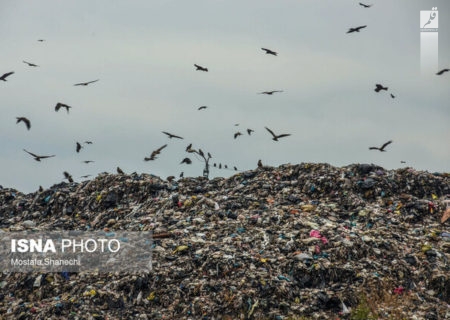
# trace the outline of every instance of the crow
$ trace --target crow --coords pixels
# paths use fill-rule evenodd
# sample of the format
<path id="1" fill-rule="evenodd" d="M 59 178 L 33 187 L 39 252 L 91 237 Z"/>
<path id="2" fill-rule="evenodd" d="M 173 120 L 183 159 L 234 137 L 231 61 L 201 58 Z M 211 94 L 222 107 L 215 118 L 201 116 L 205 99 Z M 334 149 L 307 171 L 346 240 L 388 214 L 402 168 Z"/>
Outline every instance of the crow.
<path id="1" fill-rule="evenodd" d="M 40 42 L 44 42 L 46 40 L 42 39 L 38 39 L 37 41 Z"/>
<path id="2" fill-rule="evenodd" d="M 358 32 L 362 29 L 367 27 L 367 25 L 363 25 L 365 26 L 361 26 L 354 28 L 348 28 L 350 29 L 346 32 L 349 33 Z"/>
<path id="3" fill-rule="evenodd" d="M 251 129 L 247 129 L 248 136 L 249 134 L 250 136 L 252 132 L 253 132 L 255 131 Z"/>
<path id="4" fill-rule="evenodd" d="M 234 170 L 237 171 L 238 170 L 236 166 L 234 166 Z"/>
<path id="5" fill-rule="evenodd" d="M 156 155 L 160 154 L 161 150 L 163 150 L 166 146 L 167 148 L 167 144 L 164 145 L 157 149 L 153 151 L 152 152 L 150 157 L 146 157 L 145 156 L 144 161 L 149 161 L 157 159 L 156 156 Z"/>
<path id="6" fill-rule="evenodd" d="M 79 142 L 76 142 L 76 152 L 79 153 L 81 149 L 82 148 L 83 148 Z"/>
<path id="7" fill-rule="evenodd" d="M 203 71 L 208 72 L 208 68 L 206 68 L 196 64 L 193 65 L 196 67 L 196 71 Z"/>
<path id="8" fill-rule="evenodd" d="M 65 177 L 65 179 L 66 179 L 71 183 L 73 183 L 74 182 L 72 176 L 66 171 L 63 172 L 63 173 Z"/>
<path id="9" fill-rule="evenodd" d="M 212 158 L 211 154 L 209 152 L 208 153 L 207 152 L 208 158 Z"/>
<path id="10" fill-rule="evenodd" d="M 396 96 L 391 93 L 390 95 L 392 99 L 393 98 L 394 100 L 395 97 Z"/>
<path id="11" fill-rule="evenodd" d="M 6 78 L 15 73 L 13 72 L 9 72 L 4 74 L 0 77 L 0 80 L 7 81 Z"/>
<path id="12" fill-rule="evenodd" d="M 264 48 L 260 48 L 264 51 L 265 51 L 266 54 L 270 54 L 272 55 L 277 56 L 277 52 L 273 51 L 269 49 Z"/>
<path id="13" fill-rule="evenodd" d="M 91 176 L 89 173 L 88 175 L 84 175 L 79 178 L 87 178 Z"/>
<path id="14" fill-rule="evenodd" d="M 384 150 L 386 146 L 387 146 L 393 142 L 394 141 L 390 140 L 389 141 L 383 144 L 380 148 L 376 147 L 369 147 L 369 150 L 378 150 L 382 152 L 384 152 L 387 150 Z"/>
<path id="15" fill-rule="evenodd" d="M 67 113 L 69 113 L 69 109 L 72 108 L 72 107 L 62 103 L 58 102 L 55 107 L 55 110 L 56 112 L 59 111 L 60 108 L 66 108 Z"/>
<path id="16" fill-rule="evenodd" d="M 387 91 L 388 89 L 388 87 L 382 87 L 384 86 L 380 84 L 376 84 L 376 88 L 373 90 L 376 92 L 380 92 L 378 91 L 383 90 Z"/>
<path id="17" fill-rule="evenodd" d="M 95 162 L 96 161 L 88 160 L 84 160 L 86 161 L 81 161 L 87 164 Z"/>
<path id="18" fill-rule="evenodd" d="M 181 172 L 179 176 L 181 178 L 185 177 L 184 176 L 184 172 Z"/>
<path id="19" fill-rule="evenodd" d="M 28 130 L 30 130 L 31 126 L 31 124 L 30 120 L 25 117 L 16 117 L 17 120 L 16 123 L 22 122 L 20 121 L 24 122 Z"/>
<path id="20" fill-rule="evenodd" d="M 226 165 L 223 166 L 225 167 L 223 168 L 228 169 L 228 166 Z"/>
<path id="21" fill-rule="evenodd" d="M 92 144 L 92 141 L 84 141 L 85 144 Z"/>
<path id="22" fill-rule="evenodd" d="M 359 5 L 364 7 L 365 8 L 369 8 L 373 5 L 367 5 L 360 2 Z"/>
<path id="23" fill-rule="evenodd" d="M 117 167 L 116 170 L 118 174 L 124 174 L 124 171 L 119 167 Z"/>
<path id="24" fill-rule="evenodd" d="M 85 82 L 74 84 L 74 86 L 86 86 L 92 83 L 99 81 L 99 79 L 96 80 Z"/>
<path id="25" fill-rule="evenodd" d="M 199 155 L 203 157 L 204 157 L 204 152 L 200 149 L 199 148 L 198 153 Z"/>
<path id="26" fill-rule="evenodd" d="M 258 93 L 261 94 L 272 95 L 273 93 L 282 92 L 284 91 L 281 90 L 275 90 L 271 91 L 266 91 Z"/>
<path id="27" fill-rule="evenodd" d="M 436 75 L 441 75 L 446 72 L 450 71 L 450 69 L 446 68 L 447 69 L 442 69 L 442 70 L 436 73 Z"/>
<path id="28" fill-rule="evenodd" d="M 223 164 L 219 163 L 219 167 L 217 168 L 222 169 L 222 165 Z"/>
<path id="29" fill-rule="evenodd" d="M 186 157 L 187 158 L 185 158 L 179 163 L 182 164 L 182 163 L 191 164 L 192 162 L 192 160 Z"/>
<path id="30" fill-rule="evenodd" d="M 266 127 L 264 128 L 273 136 L 272 140 L 277 141 L 278 141 L 279 138 L 290 136 L 292 134 L 285 134 L 275 135 L 273 131 Z"/>
<path id="31" fill-rule="evenodd" d="M 39 67 L 39 66 L 33 63 L 27 62 L 28 61 L 23 61 L 23 63 L 24 63 L 31 67 Z"/>
<path id="32" fill-rule="evenodd" d="M 239 136 L 243 134 L 241 132 L 237 132 L 235 133 L 234 134 L 234 139 L 235 139 Z"/>
<path id="33" fill-rule="evenodd" d="M 51 157 L 55 157 L 55 155 L 47 156 L 40 156 L 30 152 L 24 149 L 22 149 L 26 152 L 32 156 L 33 156 L 36 161 L 40 162 L 41 159 L 49 158 Z"/>
<path id="34" fill-rule="evenodd" d="M 407 161 L 402 161 L 404 160 L 400 161 L 400 163 L 405 164 L 406 162 Z"/>
<path id="35" fill-rule="evenodd" d="M 263 166 L 262 161 L 259 159 L 257 164 L 258 168 L 262 168 Z"/>
<path id="36" fill-rule="evenodd" d="M 202 106 L 197 109 L 199 110 L 205 109 L 208 107 L 206 106 Z"/>
<path id="37" fill-rule="evenodd" d="M 217 167 L 216 163 L 214 163 L 213 166 L 216 167 Z"/>
<path id="38" fill-rule="evenodd" d="M 191 150 L 193 149 L 191 149 L 192 147 L 192 143 L 191 143 L 186 147 L 185 151 L 188 152 Z"/>
<path id="39" fill-rule="evenodd" d="M 161 132 L 165 134 L 170 138 L 174 138 L 183 139 L 182 137 L 176 135 L 166 132 Z"/>

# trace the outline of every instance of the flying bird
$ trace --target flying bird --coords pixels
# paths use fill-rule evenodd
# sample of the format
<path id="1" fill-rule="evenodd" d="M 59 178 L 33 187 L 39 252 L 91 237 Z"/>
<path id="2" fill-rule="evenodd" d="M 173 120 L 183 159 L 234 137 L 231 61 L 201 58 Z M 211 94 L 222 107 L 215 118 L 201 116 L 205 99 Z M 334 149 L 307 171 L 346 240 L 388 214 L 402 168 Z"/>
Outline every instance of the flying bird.
<path id="1" fill-rule="evenodd" d="M 217 168 L 222 169 L 222 165 L 223 164 L 219 163 L 219 167 Z"/>
<path id="2" fill-rule="evenodd" d="M 390 95 L 392 99 L 393 98 L 394 100 L 395 97 L 396 96 L 391 93 Z"/>
<path id="3" fill-rule="evenodd" d="M 96 161 L 88 160 L 86 160 L 81 162 L 85 162 L 83 163 L 87 164 L 95 162 Z"/>
<path id="4" fill-rule="evenodd" d="M 208 154 L 207 152 L 208 158 L 212 158 L 212 157 L 209 151 Z"/>
<path id="5" fill-rule="evenodd" d="M 9 72 L 4 74 L 0 77 L 0 80 L 7 81 L 6 78 L 15 73 L 13 72 Z"/>
<path id="6" fill-rule="evenodd" d="M 214 163 L 213 166 L 216 167 L 217 167 L 216 163 Z"/>
<path id="7" fill-rule="evenodd" d="M 264 51 L 265 51 L 266 54 L 270 54 L 272 55 L 277 56 L 277 52 L 273 51 L 269 49 L 264 48 L 260 48 Z"/>
<path id="8" fill-rule="evenodd" d="M 92 141 L 84 141 L 85 144 L 92 144 Z"/>
<path id="9" fill-rule="evenodd" d="M 192 147 L 192 143 L 191 143 L 186 147 L 185 151 L 188 152 L 190 151 Z"/>
<path id="10" fill-rule="evenodd" d="M 405 164 L 406 162 L 407 161 L 402 161 L 404 160 L 400 161 L 400 163 Z"/>
<path id="11" fill-rule="evenodd" d="M 184 139 L 181 137 L 176 135 L 166 132 L 163 131 L 162 133 L 166 134 L 169 138 L 173 138 Z"/>
<path id="12" fill-rule="evenodd" d="M 223 168 L 228 169 L 228 166 L 226 165 L 223 166 L 225 167 Z"/>
<path id="13" fill-rule="evenodd" d="M 181 164 L 186 163 L 187 164 L 191 164 L 192 162 L 192 160 L 186 157 L 187 158 L 185 158 L 179 163 Z"/>
<path id="14" fill-rule="evenodd" d="M 34 157 L 35 160 L 40 162 L 41 159 L 50 158 L 50 157 L 54 157 L 56 155 L 46 156 L 40 156 L 30 152 L 24 149 L 23 150 L 29 154 Z"/>
<path id="15" fill-rule="evenodd" d="M 205 109 L 208 107 L 206 106 L 201 106 L 197 109 L 200 110 Z"/>
<path id="16" fill-rule="evenodd" d="M 193 65 L 196 67 L 196 71 L 203 71 L 208 72 L 208 68 L 206 68 L 196 64 Z"/>
<path id="17" fill-rule="evenodd" d="M 367 25 L 363 25 L 365 26 L 361 26 L 354 28 L 348 28 L 350 29 L 346 32 L 349 33 L 358 32 L 362 29 L 367 27 Z"/>
<path id="18" fill-rule="evenodd" d="M 446 72 L 450 71 L 450 69 L 446 68 L 447 69 L 442 69 L 442 70 L 436 73 L 436 75 L 441 75 Z"/>
<path id="19" fill-rule="evenodd" d="M 44 42 L 46 40 L 42 39 L 38 39 L 37 41 L 40 42 Z"/>
<path id="20" fill-rule="evenodd" d="M 167 179 L 168 182 L 172 182 L 175 178 L 175 176 L 168 176 Z"/>
<path id="21" fill-rule="evenodd" d="M 124 171 L 119 167 L 117 167 L 116 170 L 118 174 L 124 174 Z"/>
<path id="22" fill-rule="evenodd" d="M 199 155 L 203 157 L 204 157 L 204 152 L 200 149 L 199 148 L 198 153 Z"/>
<path id="23" fill-rule="evenodd" d="M 23 122 L 24 122 L 28 130 L 30 130 L 31 126 L 31 124 L 30 120 L 25 117 L 16 117 L 17 120 L 16 123 Z"/>
<path id="24" fill-rule="evenodd" d="M 272 140 L 277 141 L 278 141 L 279 138 L 290 136 L 292 134 L 285 134 L 275 135 L 273 131 L 266 127 L 264 128 L 273 136 Z"/>
<path id="25" fill-rule="evenodd" d="M 152 152 L 150 157 L 146 157 L 145 156 L 144 161 L 148 161 L 155 160 L 157 155 L 160 154 L 161 150 L 163 150 L 166 146 L 167 148 L 167 144 L 164 145 L 157 149 L 153 151 Z"/>
<path id="26" fill-rule="evenodd" d="M 239 136 L 243 134 L 241 132 L 237 132 L 235 133 L 234 134 L 234 139 L 235 139 Z"/>
<path id="27" fill-rule="evenodd" d="M 65 177 L 65 179 L 66 179 L 71 183 L 73 183 L 74 182 L 72 176 L 66 171 L 63 172 L 63 173 Z"/>
<path id="28" fill-rule="evenodd" d="M 185 177 L 184 176 L 184 172 L 181 172 L 179 176 L 181 178 Z"/>
<path id="29" fill-rule="evenodd" d="M 387 91 L 388 89 L 388 87 L 382 87 L 384 86 L 380 84 L 376 84 L 376 88 L 373 90 L 376 92 L 380 92 L 380 90 L 384 90 Z"/>
<path id="30" fill-rule="evenodd" d="M 79 178 L 87 178 L 91 176 L 89 173 L 88 175 L 84 175 Z"/>
<path id="31" fill-rule="evenodd" d="M 236 166 L 234 166 L 234 170 L 237 171 L 238 170 Z"/>
<path id="32" fill-rule="evenodd" d="M 79 153 L 79 151 L 83 148 L 79 142 L 76 142 L 76 152 Z"/>
<path id="33" fill-rule="evenodd" d="M 85 82 L 74 84 L 74 86 L 86 86 L 92 83 L 99 81 L 99 79 L 96 80 Z"/>
<path id="34" fill-rule="evenodd" d="M 376 147 L 369 147 L 370 150 L 378 150 L 382 152 L 383 152 L 387 151 L 383 149 L 387 148 L 385 147 L 387 146 L 393 142 L 394 141 L 390 140 L 389 141 L 383 144 L 380 148 Z"/>
<path id="35" fill-rule="evenodd" d="M 27 62 L 28 61 L 23 61 L 23 63 L 24 63 L 31 67 L 39 67 L 39 66 L 33 63 Z"/>
<path id="36" fill-rule="evenodd" d="M 247 129 L 248 136 L 249 134 L 250 136 L 252 132 L 253 132 L 255 131 L 251 129 Z"/>
<path id="37" fill-rule="evenodd" d="M 55 107 L 55 111 L 58 112 L 60 108 L 66 108 L 67 113 L 69 113 L 69 109 L 72 108 L 72 107 L 66 104 L 58 102 Z"/>
<path id="38" fill-rule="evenodd" d="M 282 92 L 284 91 L 280 90 L 274 90 L 272 91 L 268 91 L 260 92 L 259 94 L 273 95 L 273 93 Z"/>
<path id="39" fill-rule="evenodd" d="M 359 5 L 364 7 L 365 8 L 369 8 L 373 5 L 370 5 L 364 4 L 360 2 Z"/>

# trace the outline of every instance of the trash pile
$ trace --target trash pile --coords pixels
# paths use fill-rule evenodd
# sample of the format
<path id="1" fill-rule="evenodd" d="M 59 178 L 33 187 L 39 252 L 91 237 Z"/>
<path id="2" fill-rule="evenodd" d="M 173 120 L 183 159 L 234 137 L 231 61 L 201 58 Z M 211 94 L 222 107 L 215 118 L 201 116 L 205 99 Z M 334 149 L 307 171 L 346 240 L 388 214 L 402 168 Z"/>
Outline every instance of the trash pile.
<path id="1" fill-rule="evenodd" d="M 153 231 L 153 270 L 147 274 L 94 273 L 0 273 L 0 318 L 11 319 L 248 319 L 361 319 L 450 319 L 450 179 L 448 174 L 422 172 L 410 168 L 387 170 L 372 164 L 355 164 L 340 168 L 325 164 L 302 163 L 277 167 L 264 167 L 236 174 L 229 178 L 185 178 L 170 182 L 148 174 L 101 174 L 92 180 L 79 183 L 61 183 L 46 190 L 25 195 L 13 189 L 0 188 L 0 232 L 24 230 L 100 230 Z"/>

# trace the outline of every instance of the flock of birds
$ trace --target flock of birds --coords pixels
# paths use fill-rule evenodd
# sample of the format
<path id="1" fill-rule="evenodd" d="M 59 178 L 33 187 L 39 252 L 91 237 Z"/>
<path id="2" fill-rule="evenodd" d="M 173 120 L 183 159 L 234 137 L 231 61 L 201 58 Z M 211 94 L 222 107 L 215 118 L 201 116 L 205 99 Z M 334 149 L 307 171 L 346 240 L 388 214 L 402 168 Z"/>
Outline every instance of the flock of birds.
<path id="1" fill-rule="evenodd" d="M 201 149 L 196 150 L 192 148 L 192 144 L 189 144 L 186 149 L 186 152 L 195 154 L 202 158 L 207 166 L 212 157 L 209 152 L 205 154 Z M 161 153 L 168 145 L 164 145 L 152 151 L 150 155 L 145 157 L 144 161 L 155 161 Z M 280 141 L 278 140 L 292 135 L 290 133 L 276 134 L 270 128 L 265 127 L 266 131 L 271 135 L 273 141 Z M 55 157 L 55 155 L 39 155 L 24 149 L 22 150 L 39 162 L 43 159 Z M 31 130 L 31 121 L 27 118 L 23 116 L 16 117 L 16 124 L 24 123 L 27 129 Z M 62 107 L 68 114 L 72 107 L 64 103 L 58 102 L 54 109 L 57 113 Z M 394 141 L 390 140 L 379 147 L 369 147 L 369 150 L 377 150 L 381 152 L 385 152 L 386 147 Z M 355 27 L 348 28 L 347 34 L 359 32 L 367 27 L 366 25 Z M 74 84 L 74 86 L 86 86 L 98 82 L 100 79 L 93 80 Z M 374 90 L 375 92 L 388 91 L 388 87 L 377 83 Z M 257 94 L 271 95 L 284 92 L 282 90 L 261 91 Z M 171 139 L 184 139 L 181 136 L 164 131 L 161 132 Z M 0 80 L 6 82 L 10 76 L 14 75 L 14 71 L 10 71 L 0 76 Z M 260 48 L 268 55 L 277 56 L 279 52 L 266 48 Z M 208 68 L 194 63 L 195 71 L 209 72 Z M 74 182 L 72 177 L 67 171 L 63 171 L 64 177 L 70 182 Z M 191 158 L 185 157 L 179 164 L 192 164 Z M 84 146 L 80 143 L 76 142 L 75 150 L 78 154 Z M 23 60 L 29 67 L 40 67 L 37 64 Z M 439 76 L 450 70 L 446 68 L 439 71 L 435 74 Z M 232 135 L 235 139 L 243 135 L 239 130 Z M 360 2 L 359 5 L 365 8 L 369 8 L 373 5 L 368 5 Z M 255 130 L 247 128 L 247 134 L 250 136 Z M 212 165 L 217 168 L 222 169 L 222 163 Z M 116 171 L 120 174 L 125 173 L 118 166 Z M 198 110 L 204 110 L 208 108 L 207 106 L 200 106 Z M 257 167 L 262 167 L 262 161 L 258 160 Z M 94 162 L 93 160 L 83 160 L 86 164 Z M 92 141 L 85 141 L 84 144 L 92 144 Z M 390 93 L 391 98 L 397 98 L 394 94 Z M 175 177 L 171 176 L 167 178 L 171 181 Z M 223 168 L 228 170 L 228 165 L 224 165 Z M 80 178 L 86 178 L 91 175 L 85 175 Z M 38 39 L 39 42 L 44 42 L 44 39 Z M 236 171 L 238 170 L 236 166 L 232 167 Z M 183 178 L 183 171 L 179 176 Z M 405 161 L 400 162 L 405 164 Z"/>

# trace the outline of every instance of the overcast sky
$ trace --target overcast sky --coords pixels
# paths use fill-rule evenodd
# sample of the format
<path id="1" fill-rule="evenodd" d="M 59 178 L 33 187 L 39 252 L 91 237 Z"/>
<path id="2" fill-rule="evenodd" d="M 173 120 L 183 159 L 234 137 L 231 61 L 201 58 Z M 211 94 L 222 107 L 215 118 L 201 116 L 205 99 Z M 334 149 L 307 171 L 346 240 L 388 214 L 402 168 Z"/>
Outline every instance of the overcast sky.
<path id="1" fill-rule="evenodd" d="M 320 162 L 341 166 L 356 163 L 375 163 L 388 169 L 410 166 L 420 170 L 446 172 L 450 171 L 450 72 L 436 77 L 437 69 L 423 75 L 420 71 L 420 45 L 419 12 L 437 6 L 439 14 L 439 69 L 450 68 L 450 2 L 446 0 L 371 0 L 372 7 L 365 9 L 356 1 L 317 0 L 299 1 L 267 0 L 247 1 L 221 0 L 187 1 L 153 0 L 117 1 L 0 0 L 1 74 L 14 71 L 7 82 L 0 81 L 0 185 L 26 192 L 35 191 L 39 186 L 48 187 L 63 180 L 63 171 L 68 171 L 79 182 L 82 175 L 116 171 L 118 165 L 126 172 L 151 173 L 165 178 L 170 175 L 200 176 L 204 165 L 194 155 L 184 152 L 188 143 L 212 154 L 211 164 L 220 163 L 243 170 L 254 169 L 259 158 L 264 164 L 276 166 L 285 163 Z M 154 149 L 168 143 L 156 161 L 143 161 Z M 368 150 L 368 146 L 379 146 L 391 138 L 394 142 L 383 152 Z M 273 142 L 265 126 L 277 133 L 292 133 L 287 137 Z M 211 177 L 233 175 L 233 170 L 219 170 L 211 167 Z M 39 155 L 57 155 L 37 163 L 23 148 Z M 18 116 L 29 117 L 32 127 L 28 132 L 23 123 L 15 124 Z M 72 106 L 68 115 L 65 110 L 53 111 L 57 101 Z M 349 27 L 368 25 L 360 33 L 345 34 Z M 87 140 L 93 141 L 76 154 L 75 143 Z M 166 131 L 182 136 L 184 140 L 168 139 L 161 131 Z M 374 92 L 376 82 L 389 87 L 389 91 Z M 276 50 L 279 56 L 266 55 L 260 47 Z M 72 85 L 96 79 L 101 80 L 86 87 Z M 271 96 L 257 93 L 267 90 L 284 90 Z M 195 71 L 194 63 L 207 67 L 209 72 Z M 194 161 L 191 165 L 179 164 L 186 155 Z M 26 65 L 23 60 L 40 65 L 34 69 Z M 244 134 L 234 140 L 233 135 L 237 130 Z M 250 136 L 245 132 L 248 127 L 256 131 Z M 196 110 L 203 105 L 209 106 L 206 110 Z M 82 160 L 95 160 L 85 165 Z"/>

